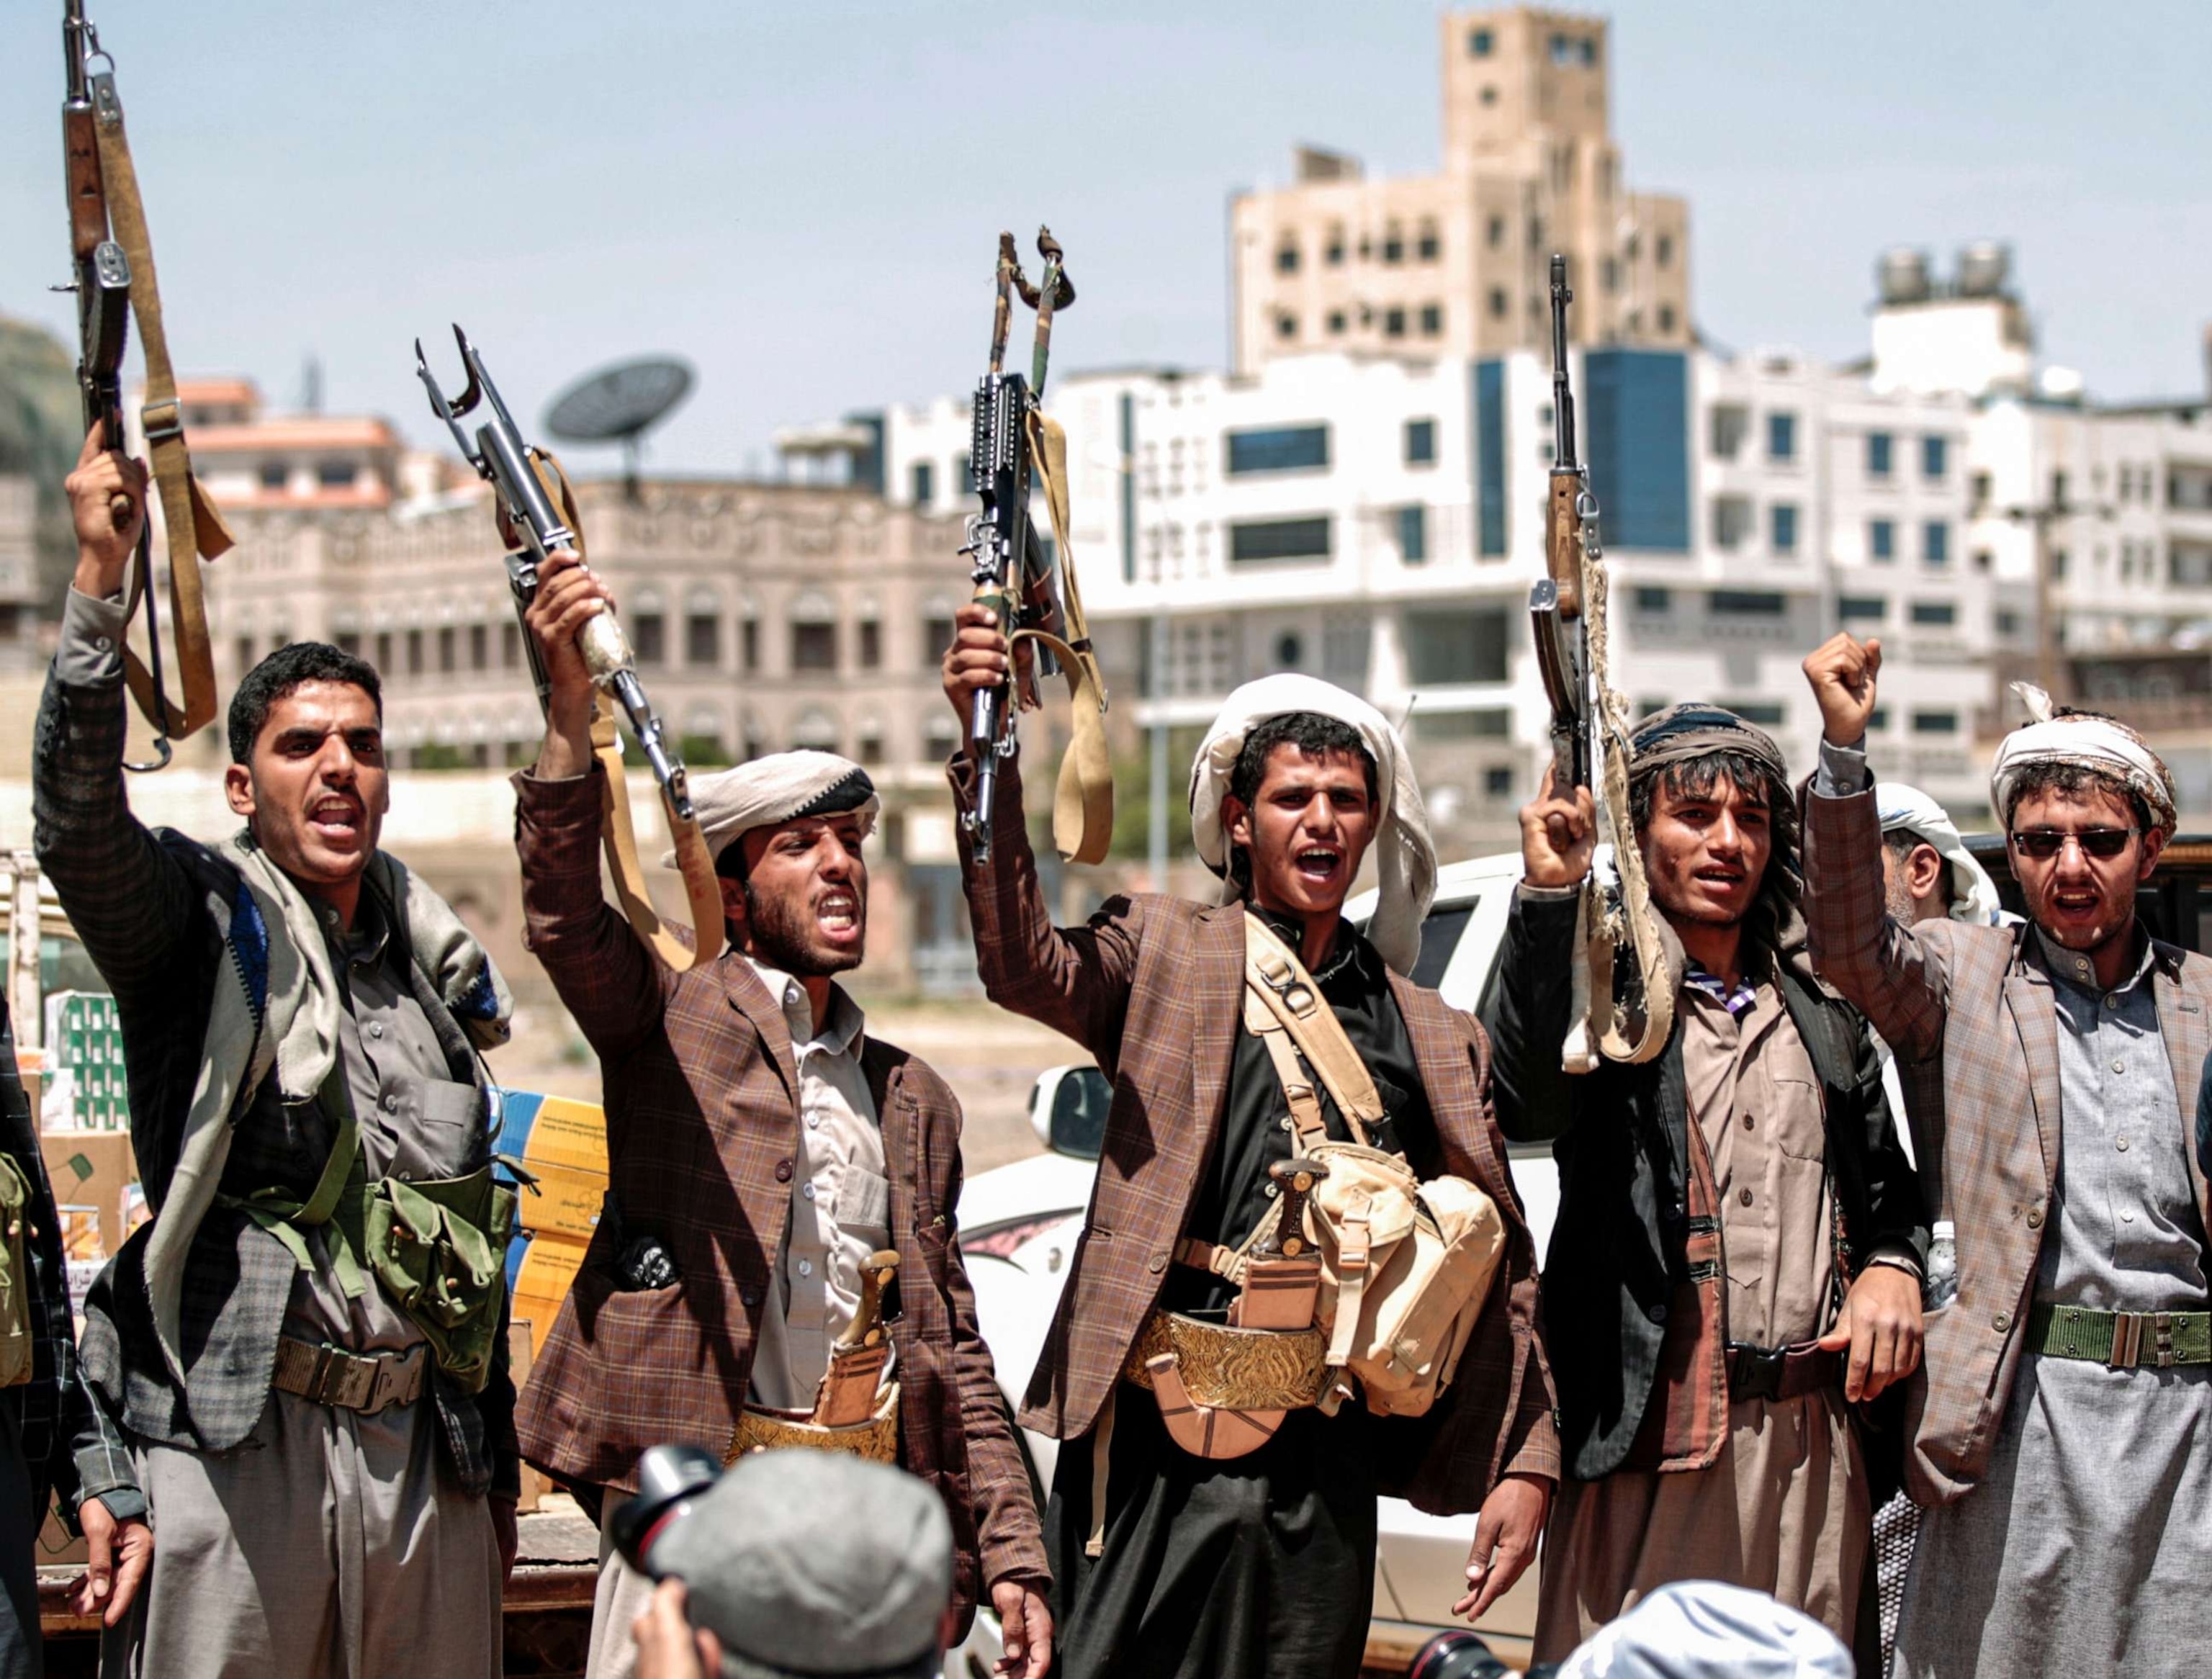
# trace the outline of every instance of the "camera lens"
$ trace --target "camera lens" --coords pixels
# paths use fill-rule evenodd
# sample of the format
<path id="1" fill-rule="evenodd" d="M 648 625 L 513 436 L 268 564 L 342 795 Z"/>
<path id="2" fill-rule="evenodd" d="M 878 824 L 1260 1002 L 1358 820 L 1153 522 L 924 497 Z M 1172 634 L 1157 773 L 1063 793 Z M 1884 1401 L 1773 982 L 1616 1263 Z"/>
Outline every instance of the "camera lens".
<path id="1" fill-rule="evenodd" d="M 1482 1638 L 1471 1631 L 1451 1631 L 1437 1634 L 1421 1648 L 1407 1671 L 1407 1679 L 1498 1679 L 1513 1672 L 1492 1651 Z"/>
<path id="2" fill-rule="evenodd" d="M 665 1530 L 687 1511 L 690 1500 L 713 1486 L 720 1476 L 720 1466 L 712 1453 L 697 1446 L 652 1447 L 640 1457 L 637 1471 L 639 1489 L 636 1494 L 617 1508 L 607 1519 L 608 1536 L 628 1564 L 653 1579 L 661 1578 L 650 1561 L 654 1542 Z"/>

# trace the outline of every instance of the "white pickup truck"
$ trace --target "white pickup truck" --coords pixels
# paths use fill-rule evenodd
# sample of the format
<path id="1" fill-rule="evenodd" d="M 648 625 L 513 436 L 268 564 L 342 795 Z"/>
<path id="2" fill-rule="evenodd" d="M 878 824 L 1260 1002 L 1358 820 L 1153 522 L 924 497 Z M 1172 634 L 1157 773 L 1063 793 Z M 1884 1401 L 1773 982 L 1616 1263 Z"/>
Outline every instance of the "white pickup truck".
<path id="1" fill-rule="evenodd" d="M 958 1212 L 962 1248 L 975 1291 L 980 1323 L 1010 1407 L 1018 1408 L 1043 1341 L 1090 1200 L 1111 1090 L 1095 1067 L 1068 1065 L 1042 1074 L 1032 1095 L 1032 1122 L 1048 1153 L 978 1176 L 967 1184 Z M 1426 1639 L 1451 1625 L 1450 1606 L 1463 1592 L 1474 1518 L 1430 1518 L 1397 1499 L 1382 1501 L 1368 1658 L 1370 1666 L 1402 1669 Z M 1414 977 L 1460 1008 L 1479 1009 L 1492 982 L 1521 860 L 1516 853 L 1464 861 L 1442 870 Z M 1535 1618 L 1535 1573 L 1533 1568 L 1478 1627 L 1501 1658 L 1525 1667 Z M 1557 1172 L 1547 1147 L 1516 1149 L 1511 1167 L 1540 1255 L 1547 1244 L 1557 1205 Z M 984 1613 L 967 1645 L 947 1659 L 946 1679 L 980 1679 L 997 1659 L 997 1627 Z M 1051 1484 L 1059 1443 L 1023 1430 L 1020 1435 L 1042 1498 Z M 1375 908 L 1371 892 L 1347 904 L 1347 916 L 1362 925 Z"/>

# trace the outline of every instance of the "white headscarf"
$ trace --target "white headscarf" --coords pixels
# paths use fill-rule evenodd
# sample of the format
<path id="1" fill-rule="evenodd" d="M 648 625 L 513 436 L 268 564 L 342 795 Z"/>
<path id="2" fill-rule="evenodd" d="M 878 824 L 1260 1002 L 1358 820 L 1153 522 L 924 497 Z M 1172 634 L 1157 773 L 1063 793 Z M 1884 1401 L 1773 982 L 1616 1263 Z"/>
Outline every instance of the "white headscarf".
<path id="1" fill-rule="evenodd" d="M 2175 788 L 2169 770 L 2136 731 L 2109 718 L 2079 715 L 2055 715 L 2049 695 L 2032 684 L 2014 683 L 2011 687 L 2027 709 L 2030 721 L 2005 736 L 1998 746 L 1991 768 L 1991 802 L 1998 822 L 2008 824 L 2012 798 L 2024 776 L 2035 770 L 2062 766 L 2088 770 L 2118 783 L 2143 800 L 2155 824 L 2170 836 L 2177 824 Z"/>
<path id="2" fill-rule="evenodd" d="M 1306 675 L 1284 672 L 1249 683 L 1233 691 L 1208 731 L 1194 761 L 1189 793 L 1194 843 L 1203 861 L 1224 879 L 1221 903 L 1234 902 L 1240 891 L 1228 867 L 1230 848 L 1222 818 L 1222 804 L 1236 761 L 1251 729 L 1270 718 L 1306 711 L 1340 721 L 1358 733 L 1375 762 L 1377 800 L 1376 845 L 1380 902 L 1366 934 L 1387 964 L 1402 975 L 1410 975 L 1419 956 L 1423 922 L 1436 889 L 1437 861 L 1419 790 L 1403 742 L 1395 729 L 1371 705 L 1344 690 Z"/>
<path id="3" fill-rule="evenodd" d="M 761 757 L 738 767 L 696 777 L 690 782 L 695 812 L 710 855 L 717 856 L 733 840 L 755 829 L 809 816 L 859 811 L 863 839 L 872 831 L 881 805 L 871 780 L 860 765 L 837 755 L 815 750 L 799 750 Z M 673 849 L 662 854 L 661 866 L 672 869 L 678 866 Z"/>
<path id="4" fill-rule="evenodd" d="M 1832 1632 L 1808 1615 L 1759 1591 L 1707 1579 L 1667 1585 L 1646 1596 L 1635 1608 L 1600 1629 L 1560 1665 L 1558 1679 L 1853 1679 L 1853 1658 Z"/>
<path id="5" fill-rule="evenodd" d="M 1961 836 L 1942 806 L 1926 793 L 1905 783 L 1882 782 L 1875 789 L 1882 833 L 1908 832 L 1934 848 L 1948 866 L 1952 897 L 1948 918 L 1976 925 L 1997 925 L 2002 907 L 1994 882 L 1966 847 Z"/>

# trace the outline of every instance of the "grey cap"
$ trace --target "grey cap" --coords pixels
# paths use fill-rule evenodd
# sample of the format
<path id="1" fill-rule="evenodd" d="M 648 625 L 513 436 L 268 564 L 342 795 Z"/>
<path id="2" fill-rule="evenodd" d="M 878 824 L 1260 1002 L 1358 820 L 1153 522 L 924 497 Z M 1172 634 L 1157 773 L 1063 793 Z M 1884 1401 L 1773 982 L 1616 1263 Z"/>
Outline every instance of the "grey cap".
<path id="1" fill-rule="evenodd" d="M 1827 1627 L 1759 1591 L 1709 1580 L 1671 1584 L 1652 1592 L 1629 1611 L 1598 1631 L 1561 1664 L 1557 1679 L 1855 1679 L 1852 1656 Z"/>
<path id="2" fill-rule="evenodd" d="M 692 1623 L 718 1634 L 726 1650 L 725 1674 L 747 1679 L 787 1675 L 841 1676 L 898 1673 L 933 1659 L 953 1579 L 952 1535 L 941 1499 L 928 1485 L 907 1473 L 842 1453 L 789 1449 L 743 1457 L 653 1548 L 657 1568 L 685 1581 Z"/>

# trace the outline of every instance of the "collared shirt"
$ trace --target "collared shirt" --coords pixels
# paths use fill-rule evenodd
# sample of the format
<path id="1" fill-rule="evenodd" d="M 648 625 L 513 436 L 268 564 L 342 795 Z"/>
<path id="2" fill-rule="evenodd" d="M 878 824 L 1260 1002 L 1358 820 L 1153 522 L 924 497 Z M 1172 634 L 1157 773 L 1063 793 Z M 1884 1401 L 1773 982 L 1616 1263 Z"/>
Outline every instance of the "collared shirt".
<path id="1" fill-rule="evenodd" d="M 472 1083 L 455 1082 L 447 1056 L 401 965 L 405 959 L 374 892 L 362 892 L 352 931 L 344 929 L 334 908 L 318 903 L 317 913 L 347 1005 L 339 1015 L 339 1049 L 370 1180 L 392 1175 L 416 1181 L 457 1177 L 465 1171 L 477 1131 L 489 1123 L 483 1093 Z M 373 1281 L 360 1299 L 347 1299 L 330 1258 L 325 1229 L 306 1232 L 318 1267 L 296 1274 L 287 1311 L 287 1332 L 304 1340 L 331 1341 L 359 1352 L 402 1350 L 424 1338 L 419 1328 Z"/>
<path id="2" fill-rule="evenodd" d="M 1712 1159 L 1726 1267 L 1727 1331 L 1729 1339 L 1774 1347 L 1812 1339 L 1828 1326 L 1833 1283 L 1832 1195 L 1826 1164 L 1826 1135 L 1820 1081 L 1778 984 L 1770 980 L 1725 991 L 1716 979 L 1709 988 L 1689 973 L 1680 993 L 1684 1079 L 1688 1105 Z"/>
<path id="3" fill-rule="evenodd" d="M 2208 1293 L 2204 1230 L 2185 1161 L 2186 1135 L 2151 977 L 2154 952 L 2138 929 L 2142 954 L 2124 982 L 2108 992 L 2099 986 L 2088 955 L 2058 946 L 2037 928 L 2030 946 L 2051 980 L 2058 1026 L 2062 1147 L 2052 1209 L 2055 1238 L 2042 1244 L 2037 1299 L 2110 1311 L 2205 1310 Z"/>
<path id="4" fill-rule="evenodd" d="M 872 1252 L 890 1246 L 889 1181 L 878 1115 L 862 1064 L 864 1013 L 842 988 L 833 985 L 818 1031 L 805 989 L 791 976 L 748 956 L 756 974 L 782 1007 L 799 1074 L 799 1123 L 789 1222 L 775 1274 L 774 1311 L 764 1313 L 751 1371 L 750 1397 L 757 1403 L 784 1409 L 811 1409 L 836 1339 L 847 1329 L 860 1299 L 860 1270 Z"/>

